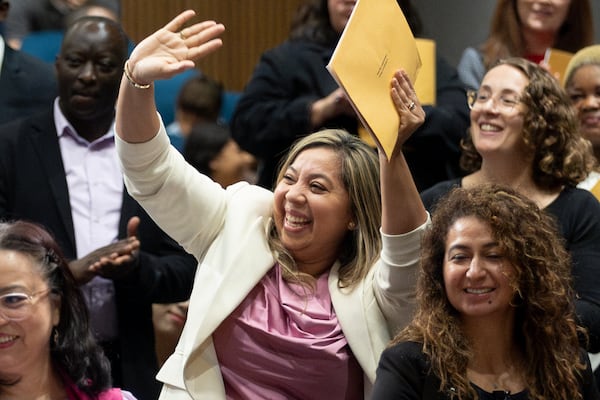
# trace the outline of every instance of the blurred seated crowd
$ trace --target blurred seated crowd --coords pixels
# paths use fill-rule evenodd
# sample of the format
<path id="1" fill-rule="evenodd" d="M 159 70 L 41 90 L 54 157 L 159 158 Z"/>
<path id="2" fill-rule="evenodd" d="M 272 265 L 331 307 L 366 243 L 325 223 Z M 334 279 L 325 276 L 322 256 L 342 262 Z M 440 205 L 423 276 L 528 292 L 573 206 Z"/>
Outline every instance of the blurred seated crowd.
<path id="1" fill-rule="evenodd" d="M 469 43 L 455 66 L 446 60 L 440 47 L 434 57 L 435 102 L 422 105 L 425 119 L 402 146 L 402 153 L 432 224 L 423 244 L 425 254 L 412 301 L 416 300 L 414 320 L 392 333 L 375 378 L 360 392 L 338 398 L 411 399 L 423 398 L 540 399 L 578 392 L 571 398 L 600 399 L 600 235 L 600 44 L 595 44 L 591 0 L 496 0 L 488 31 L 483 43 Z M 122 28 L 120 0 L 0 0 L 0 359 L 0 399 L 168 399 L 155 375 L 176 349 L 186 321 L 199 260 L 186 250 L 189 243 L 177 243 L 127 191 L 115 143 L 119 85 L 135 45 Z M 303 0 L 290 25 L 289 37 L 261 54 L 244 88 L 231 88 L 195 67 L 153 84 L 155 104 L 171 144 L 185 161 L 224 189 L 244 181 L 271 191 L 290 174 L 277 175 L 293 144 L 323 129 L 341 129 L 359 137 L 365 131 L 348 97 L 325 68 L 355 5 L 355 0 Z M 489 317 L 473 315 L 461 299 L 471 288 L 456 290 L 458 275 L 472 279 L 464 258 L 482 257 L 491 271 L 499 259 L 509 259 L 510 271 L 489 273 L 497 288 L 479 287 L 473 291 L 515 290 L 503 309 Z M 428 38 L 427 30 L 412 0 L 396 0 L 416 38 Z M 569 62 L 559 72 L 548 62 L 551 49 L 569 52 Z M 560 249 L 527 243 L 521 248 L 514 234 L 536 241 L 531 232 Z M 556 343 L 566 346 L 553 354 L 564 359 L 543 356 L 535 335 L 550 353 Z M 556 302 L 535 290 L 557 290 L 563 298 Z M 536 228 L 519 225 L 506 207 L 514 207 L 515 214 Z M 552 317 L 566 316 L 564 325 L 544 317 L 541 303 Z M 539 384 L 545 379 L 564 379 L 564 386 Z M 248 398 L 228 391 L 226 399 Z M 485 349 L 490 342 L 506 352 Z M 536 287 L 537 274 L 547 280 Z M 539 257 L 536 265 L 527 246 Z M 126 76 L 135 88 L 145 88 Z M 545 322 L 546 330 L 533 328 Z"/>

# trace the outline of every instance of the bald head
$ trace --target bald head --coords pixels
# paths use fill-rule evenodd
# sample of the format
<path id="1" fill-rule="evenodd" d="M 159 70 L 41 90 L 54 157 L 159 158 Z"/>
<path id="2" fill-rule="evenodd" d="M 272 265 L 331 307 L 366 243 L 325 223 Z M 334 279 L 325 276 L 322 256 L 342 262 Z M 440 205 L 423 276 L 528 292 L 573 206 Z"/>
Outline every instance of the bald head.
<path id="1" fill-rule="evenodd" d="M 92 39 L 98 41 L 109 41 L 114 45 L 112 51 L 120 58 L 124 61 L 127 57 L 128 45 L 128 39 L 120 23 L 112 19 L 101 16 L 93 15 L 95 16 L 84 16 L 75 20 L 67 27 L 61 47 L 61 54 L 65 47 L 69 45 L 74 41 L 79 41 L 83 39 Z"/>

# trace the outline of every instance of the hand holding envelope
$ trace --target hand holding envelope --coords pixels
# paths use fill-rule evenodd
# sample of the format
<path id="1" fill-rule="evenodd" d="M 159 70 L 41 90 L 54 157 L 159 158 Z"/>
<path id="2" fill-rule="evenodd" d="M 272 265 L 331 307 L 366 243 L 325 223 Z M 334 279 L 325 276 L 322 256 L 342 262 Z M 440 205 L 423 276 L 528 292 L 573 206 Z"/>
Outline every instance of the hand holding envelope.
<path id="1" fill-rule="evenodd" d="M 390 95 L 390 83 L 395 72 L 401 68 L 405 71 L 410 81 L 415 83 L 421 63 L 416 41 L 400 8 L 395 0 L 359 0 L 356 4 L 327 68 L 337 82 L 346 92 L 361 122 L 379 144 L 389 159 L 396 143 L 400 118 Z"/>

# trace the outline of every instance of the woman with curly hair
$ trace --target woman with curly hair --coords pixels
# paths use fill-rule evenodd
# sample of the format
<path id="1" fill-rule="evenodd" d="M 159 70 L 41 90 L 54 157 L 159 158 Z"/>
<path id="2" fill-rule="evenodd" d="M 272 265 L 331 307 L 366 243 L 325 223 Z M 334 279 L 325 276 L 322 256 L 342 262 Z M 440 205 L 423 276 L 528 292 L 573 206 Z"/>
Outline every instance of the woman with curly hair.
<path id="1" fill-rule="evenodd" d="M 0 399 L 128 400 L 136 400 L 129 392 L 111 388 L 110 364 L 93 337 L 89 326 L 87 307 L 58 245 L 49 233 L 40 226 L 27 221 L 0 222 Z"/>
<path id="2" fill-rule="evenodd" d="M 522 57 L 536 63 L 543 62 L 546 50 L 550 47 L 573 53 L 584 47 L 593 43 L 594 37 L 594 31 L 590 0 L 498 0 L 492 17 L 489 36 L 478 48 L 467 47 L 464 51 L 457 67 L 460 78 L 469 87 L 477 89 L 486 71 L 499 60 L 510 57 Z"/>
<path id="3" fill-rule="evenodd" d="M 570 100 L 555 78 L 541 66 L 520 58 L 510 58 L 500 62 L 486 74 L 478 91 L 470 93 L 471 119 L 470 134 L 463 144 L 461 166 L 470 173 L 462 178 L 442 182 L 421 193 L 425 205 L 430 211 L 434 208 L 436 200 L 456 186 L 468 188 L 484 183 L 491 182 L 511 187 L 527 197 L 555 218 L 572 258 L 572 270 L 576 295 L 576 312 L 579 322 L 589 331 L 589 343 L 581 343 L 594 353 L 600 350 L 600 248 L 600 204 L 589 191 L 576 188 L 577 184 L 588 176 L 596 162 L 589 142 L 579 133 L 579 122 Z"/>
<path id="4" fill-rule="evenodd" d="M 538 208 L 536 204 L 515 190 L 492 184 L 469 188 L 455 188 L 440 201 L 432 218 L 432 225 L 423 238 L 421 266 L 417 286 L 418 307 L 413 321 L 393 339 L 392 345 L 383 352 L 377 371 L 372 400 L 393 399 L 600 399 L 585 351 L 580 348 L 573 300 L 574 296 L 570 283 L 570 260 L 554 220 Z"/>

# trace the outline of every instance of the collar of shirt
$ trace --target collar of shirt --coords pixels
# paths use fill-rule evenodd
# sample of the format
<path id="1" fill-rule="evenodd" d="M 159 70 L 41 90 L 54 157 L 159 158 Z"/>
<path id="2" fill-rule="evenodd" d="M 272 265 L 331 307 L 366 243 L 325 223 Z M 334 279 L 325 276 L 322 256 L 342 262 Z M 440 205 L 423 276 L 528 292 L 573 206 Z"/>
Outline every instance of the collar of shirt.
<path id="1" fill-rule="evenodd" d="M 101 137 L 90 143 L 87 140 L 80 136 L 64 115 L 61 110 L 59 104 L 59 97 L 57 97 L 54 102 L 54 118 L 56 127 L 57 135 L 59 138 L 67 134 L 73 139 L 79 143 L 86 144 L 86 145 L 100 143 L 109 140 L 110 142 L 114 142 L 115 130 L 115 122 L 111 123 L 111 128 Z"/>

